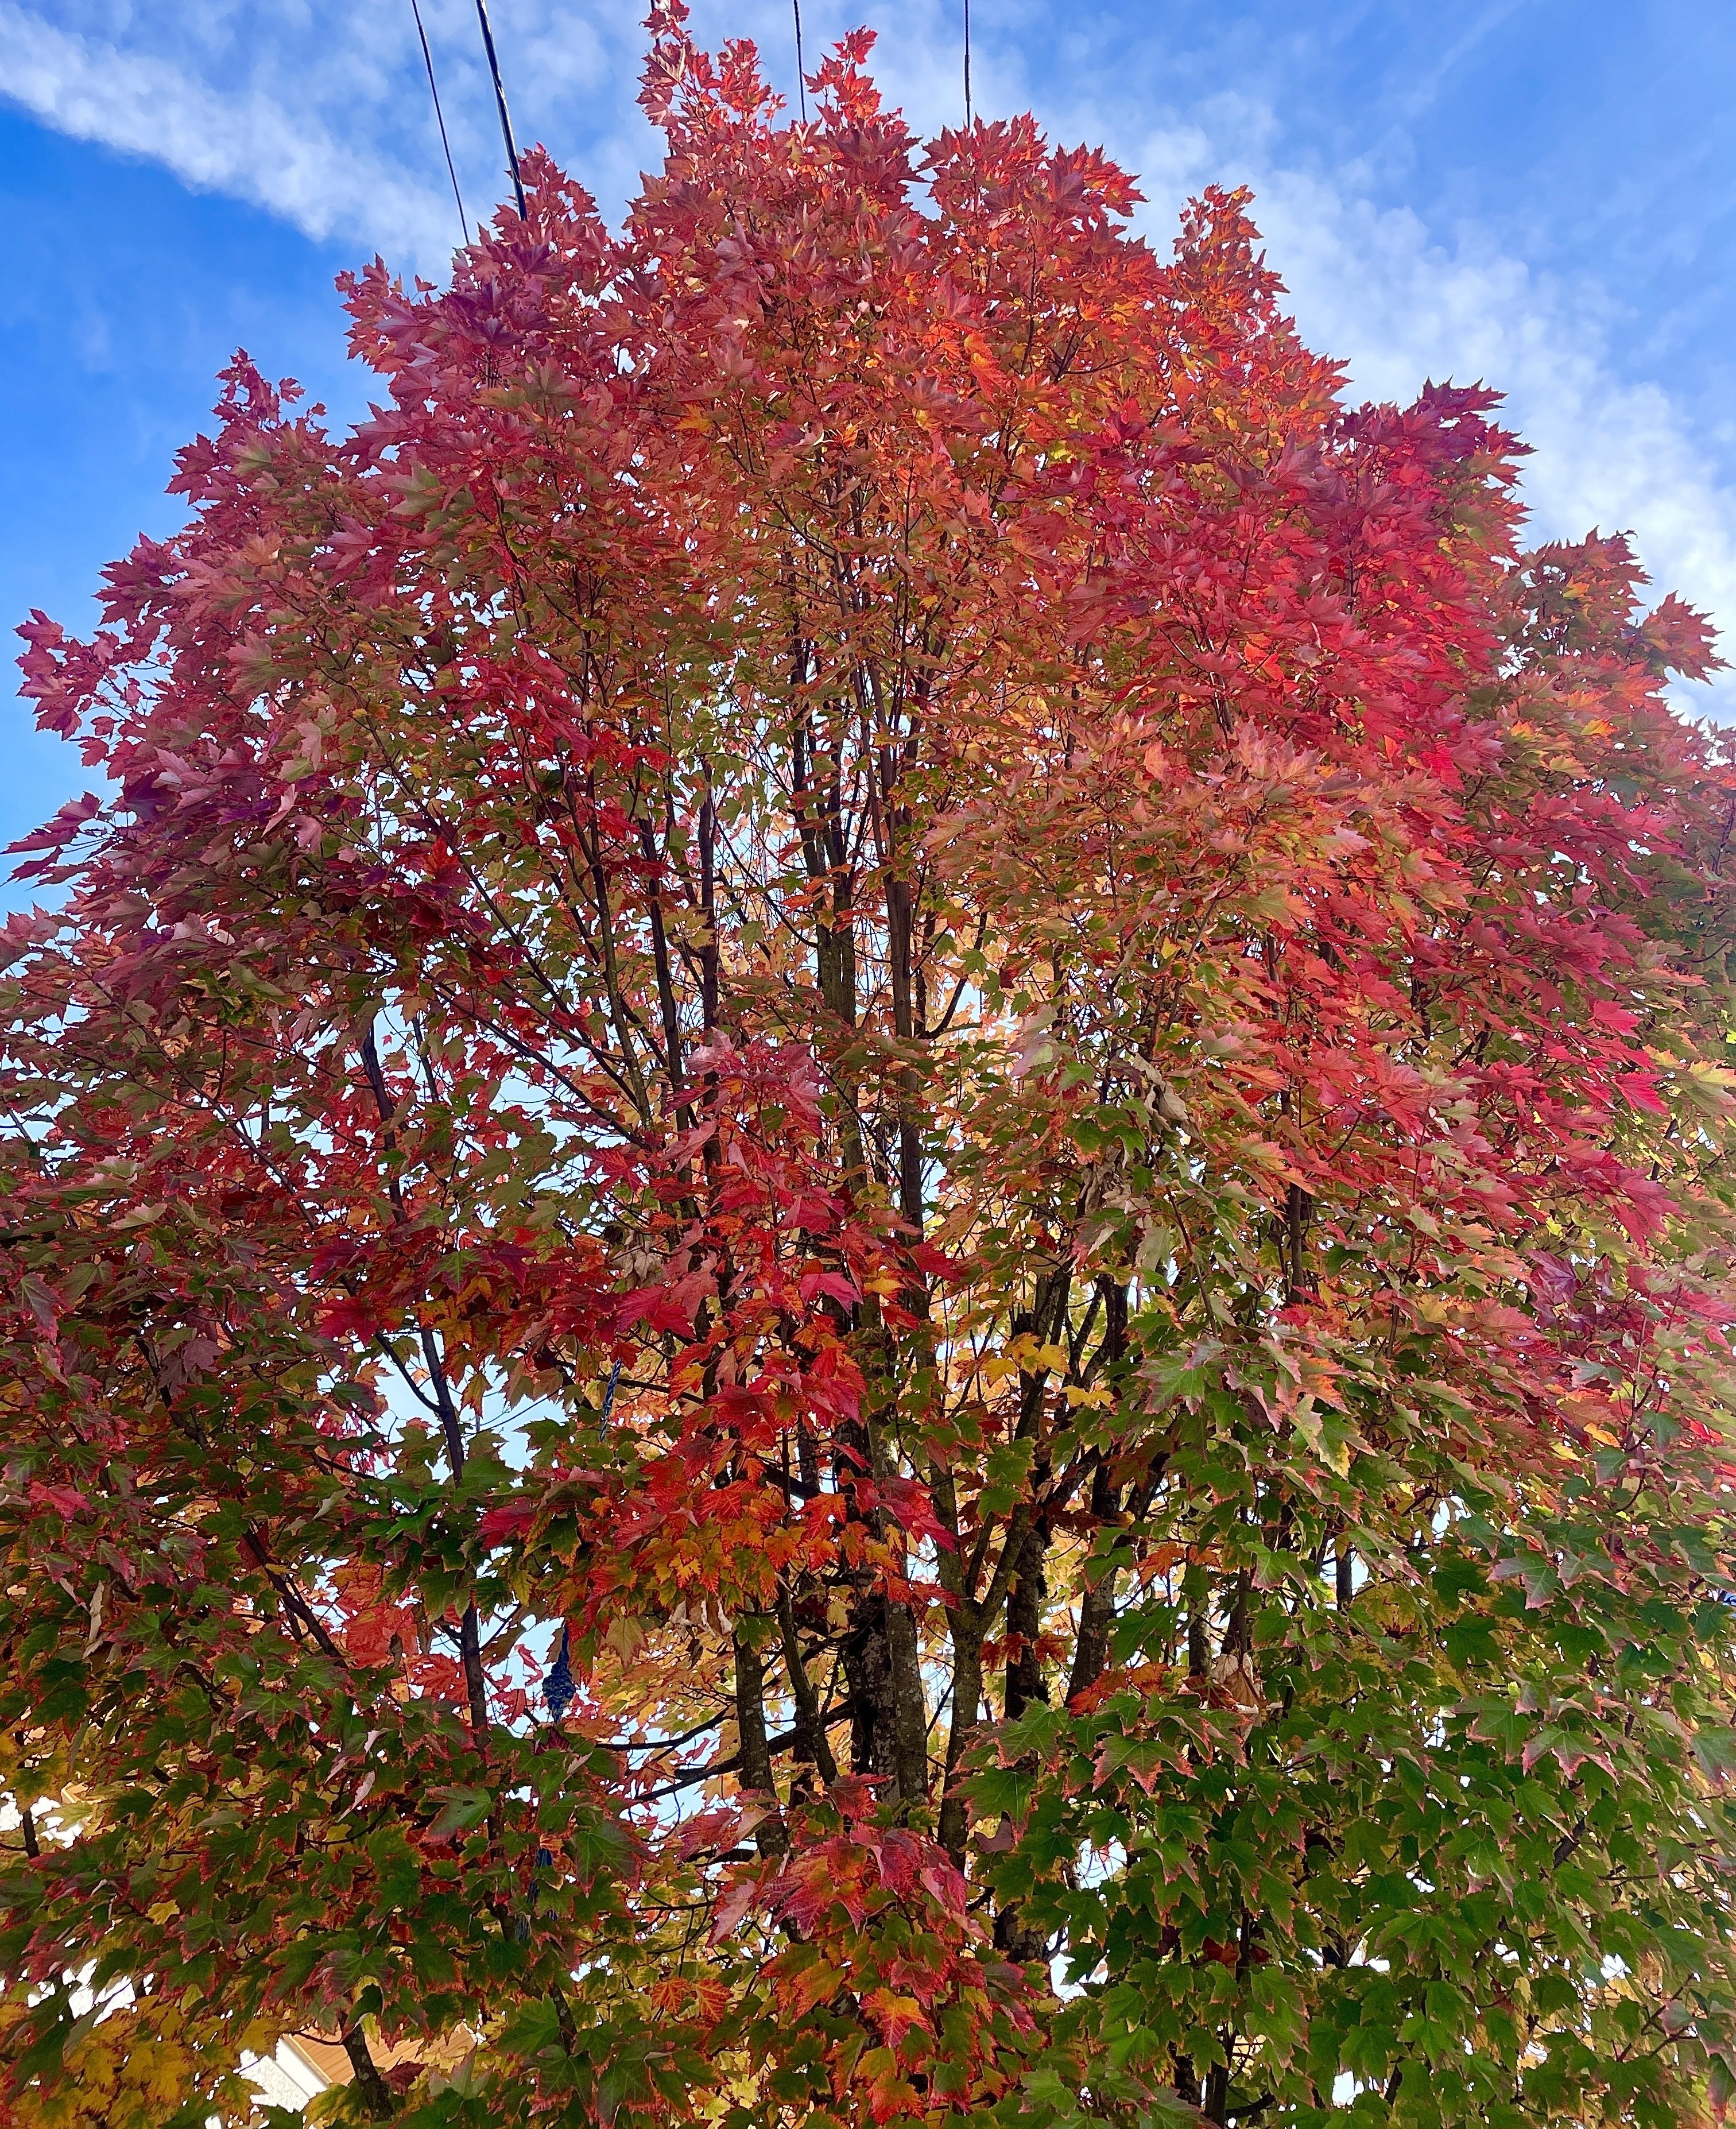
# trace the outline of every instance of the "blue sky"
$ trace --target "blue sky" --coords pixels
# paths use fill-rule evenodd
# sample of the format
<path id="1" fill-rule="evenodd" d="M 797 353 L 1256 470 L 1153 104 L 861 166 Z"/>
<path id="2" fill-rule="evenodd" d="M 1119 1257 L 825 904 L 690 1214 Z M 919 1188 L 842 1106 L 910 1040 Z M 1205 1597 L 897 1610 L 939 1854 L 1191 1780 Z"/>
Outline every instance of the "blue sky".
<path id="1" fill-rule="evenodd" d="M 1707 607 L 1736 641 L 1736 10 L 1717 0 L 972 0 L 975 102 L 988 116 L 1030 107 L 1058 138 L 1099 141 L 1144 179 L 1149 231 L 1166 243 L 1179 200 L 1206 181 L 1245 182 L 1304 330 L 1368 395 L 1409 397 L 1429 374 L 1495 383 L 1534 450 L 1526 482 L 1539 536 L 1631 528 L 1655 579 Z M 0 302 L 0 621 L 39 606 L 82 628 L 101 564 L 175 517 L 164 490 L 174 447 L 202 424 L 216 370 L 238 344 L 345 413 L 360 410 L 366 381 L 346 374 L 333 274 L 372 254 L 437 278 L 457 230 L 407 0 L 0 0 L 0 198 L 13 254 Z M 634 102 L 641 36 L 635 0 L 492 0 L 497 38 L 522 141 L 543 140 L 616 212 L 655 149 Z M 881 76 L 922 129 L 960 117 L 959 0 L 802 0 L 808 51 L 861 19 L 879 29 Z M 472 0 L 423 0 L 461 179 L 472 212 L 504 190 Z M 0 841 L 22 831 L 88 781 L 70 749 L 34 735 L 21 707 L 0 688 Z M 693 26 L 702 40 L 755 36 L 773 77 L 794 93 L 789 0 L 697 0 Z M 1736 715 L 1736 678 L 1684 703 Z"/>

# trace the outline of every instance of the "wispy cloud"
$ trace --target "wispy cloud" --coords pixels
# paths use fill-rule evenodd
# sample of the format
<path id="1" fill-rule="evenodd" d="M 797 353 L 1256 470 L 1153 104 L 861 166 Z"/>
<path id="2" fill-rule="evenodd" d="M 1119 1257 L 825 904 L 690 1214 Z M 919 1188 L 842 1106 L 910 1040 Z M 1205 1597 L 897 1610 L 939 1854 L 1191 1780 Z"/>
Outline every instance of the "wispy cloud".
<path id="1" fill-rule="evenodd" d="M 13 0 L 0 0 L 0 79 L 10 98 L 60 131 L 160 161 L 192 186 L 231 193 L 278 213 L 315 237 L 361 236 L 422 256 L 450 248 L 450 215 L 434 187 L 408 173 L 398 159 L 370 149 L 336 130 L 317 108 L 253 83 L 217 87 L 196 72 L 197 50 L 175 59 L 53 24 Z"/>
<path id="2" fill-rule="evenodd" d="M 1405 398 L 1427 377 L 1486 380 L 1505 393 L 1513 423 L 1533 449 L 1522 477 L 1536 537 L 1577 537 L 1592 527 L 1630 531 L 1656 586 L 1677 590 L 1723 621 L 1736 656 L 1736 496 L 1687 414 L 1659 382 L 1624 377 L 1612 353 L 1608 302 L 1600 290 L 1536 277 L 1523 262 L 1464 231 L 1450 246 L 1435 241 L 1414 213 L 1376 207 L 1326 180 L 1274 170 L 1265 178 L 1260 205 L 1273 257 L 1291 284 L 1300 322 L 1313 341 L 1349 355 L 1353 383 L 1369 396 Z M 1736 714 L 1736 688 L 1728 678 L 1717 689 L 1683 688 L 1684 707 Z"/>
<path id="3" fill-rule="evenodd" d="M 1356 388 L 1373 396 L 1409 398 L 1427 378 L 1483 379 L 1507 393 L 1513 420 L 1534 449 L 1524 479 L 1539 536 L 1631 529 L 1653 577 L 1722 617 L 1736 640 L 1736 498 L 1711 446 L 1662 381 L 1623 373 L 1607 293 L 1541 274 L 1473 226 L 1440 230 L 1420 212 L 1382 202 L 1365 167 L 1299 168 L 1269 96 L 1238 93 L 1154 110 L 1151 85 L 1167 78 L 1163 55 L 1135 33 L 1117 66 L 1068 62 L 1052 9 L 1020 0 L 1023 17 L 1001 11 L 999 36 L 980 35 L 975 68 L 981 109 L 1028 101 L 1066 138 L 1098 137 L 1146 180 L 1156 240 L 1182 193 L 1212 177 L 1252 182 L 1271 252 L 1311 341 L 1349 359 Z M 301 0 L 269 10 L 248 0 L 189 0 L 185 8 L 135 10 L 124 0 L 59 0 L 52 17 L 21 0 L 0 0 L 0 87 L 44 121 L 68 133 L 158 160 L 188 182 L 266 207 L 314 236 L 378 246 L 398 263 L 430 271 L 446 256 L 454 229 L 408 7 Z M 640 12 L 592 0 L 495 0 L 524 137 L 548 139 L 611 208 L 620 205 L 652 146 L 634 105 Z M 808 0 L 810 51 L 861 12 L 882 20 L 884 79 L 920 126 L 958 121 L 957 7 L 948 0 Z M 425 0 L 462 176 L 473 205 L 499 195 L 498 151 L 468 0 Z M 700 0 L 695 27 L 702 36 L 759 31 L 776 77 L 793 91 L 787 0 Z M 1507 12 L 1506 0 L 1491 0 L 1469 27 L 1469 38 Z M 1027 75 L 1025 53 L 1040 50 L 1055 63 Z"/>
<path id="4" fill-rule="evenodd" d="M 1363 167 L 1302 170 L 1286 165 L 1282 130 L 1268 105 L 1224 95 L 1157 120 L 1125 98 L 1097 92 L 1087 115 L 1071 110 L 1063 132 L 1078 133 L 1082 115 L 1128 166 L 1144 174 L 1153 241 L 1164 241 L 1182 198 L 1209 180 L 1249 183 L 1271 262 L 1283 277 L 1298 323 L 1310 344 L 1348 360 L 1353 393 L 1405 402 L 1428 380 L 1484 381 L 1505 394 L 1507 417 L 1531 449 L 1521 476 L 1534 538 L 1577 538 L 1593 528 L 1629 532 L 1658 590 L 1676 589 L 1721 624 L 1726 653 L 1736 663 L 1736 493 L 1724 469 L 1722 452 L 1661 380 L 1625 374 L 1614 345 L 1617 313 L 1610 293 L 1593 281 L 1541 274 L 1473 224 L 1439 234 L 1413 209 L 1378 204 Z M 1736 717 L 1736 674 L 1709 686 L 1681 684 L 1677 699 L 1690 714 Z"/>

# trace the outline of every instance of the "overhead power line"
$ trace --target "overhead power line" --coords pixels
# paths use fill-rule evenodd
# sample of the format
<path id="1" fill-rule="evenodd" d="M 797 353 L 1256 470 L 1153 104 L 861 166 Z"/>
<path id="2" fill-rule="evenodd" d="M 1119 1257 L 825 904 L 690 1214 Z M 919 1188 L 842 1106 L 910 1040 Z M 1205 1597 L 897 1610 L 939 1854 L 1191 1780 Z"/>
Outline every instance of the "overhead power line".
<path id="1" fill-rule="evenodd" d="M 429 42 L 420 12 L 419 0 L 411 1 L 424 59 L 440 135 L 459 217 L 464 243 L 468 245 L 469 241 L 467 219 L 446 129 Z"/>
<path id="2" fill-rule="evenodd" d="M 963 0 L 963 88 L 966 122 L 968 129 L 973 124 L 971 68 L 971 39 L 970 0 Z"/>
<path id="3" fill-rule="evenodd" d="M 792 0 L 798 84 L 798 95 L 801 122 L 806 126 L 806 119 L 804 57 L 800 0 Z"/>
<path id="4" fill-rule="evenodd" d="M 511 120 L 485 0 L 475 0 L 487 59 L 492 78 L 501 128 L 520 217 L 527 219 L 527 208 Z"/>

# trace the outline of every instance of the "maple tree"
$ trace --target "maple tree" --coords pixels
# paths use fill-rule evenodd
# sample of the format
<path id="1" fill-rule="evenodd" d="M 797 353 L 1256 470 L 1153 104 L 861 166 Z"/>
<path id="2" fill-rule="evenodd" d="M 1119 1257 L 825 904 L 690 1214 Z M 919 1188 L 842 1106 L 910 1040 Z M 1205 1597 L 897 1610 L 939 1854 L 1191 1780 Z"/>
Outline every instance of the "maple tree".
<path id="1" fill-rule="evenodd" d="M 7 926 L 0 1722 L 0 2010 L 11 2121 L 131 2125 L 245 2117 L 245 2056 L 294 2030 L 340 2036 L 356 2076 L 319 2105 L 334 2117 L 439 2123 L 764 2122 L 1682 2123 L 1719 2112 L 1736 2084 L 1732 1700 L 1730 855 L 1736 774 L 1662 691 L 1713 663 L 1706 626 L 1673 598 L 1647 613 L 1624 540 L 1520 550 L 1515 444 L 1480 389 L 1357 410 L 1286 320 L 1240 194 L 1206 194 L 1165 264 L 1129 231 L 1130 181 L 1016 120 L 915 143 L 848 37 L 815 75 L 812 121 L 789 125 L 745 45 L 699 53 L 672 0 L 655 13 L 644 99 L 668 146 L 618 236 L 547 158 L 439 290 L 369 269 L 347 285 L 354 344 L 387 400 L 345 436 L 239 358 L 175 482 L 190 522 L 110 569 L 96 637 L 27 626 L 27 692 L 110 782 L 20 846 L 45 904 Z"/>

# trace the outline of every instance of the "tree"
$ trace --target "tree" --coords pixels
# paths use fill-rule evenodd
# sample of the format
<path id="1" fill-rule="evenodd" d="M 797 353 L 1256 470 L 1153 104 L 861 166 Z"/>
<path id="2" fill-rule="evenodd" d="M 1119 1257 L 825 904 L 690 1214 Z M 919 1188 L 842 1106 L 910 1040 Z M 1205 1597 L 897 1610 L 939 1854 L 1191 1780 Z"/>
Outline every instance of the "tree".
<path id="1" fill-rule="evenodd" d="M 645 100 L 668 145 L 618 238 L 546 157 L 440 291 L 370 268 L 347 285 L 354 341 L 387 402 L 341 436 L 240 357 L 176 480 L 188 526 L 112 567 L 93 641 L 34 618 L 23 665 L 40 716 L 110 780 L 20 847 L 46 902 L 7 928 L 2 1783 L 11 1798 L 0 1933 L 12 2119 L 188 2125 L 246 2112 L 239 2059 L 293 2029 L 340 2035 L 357 2073 L 339 2113 L 431 2123 L 934 2121 L 1677 2124 L 1719 2110 L 1736 2081 L 1732 1675 L 1730 759 L 1668 707 L 1664 676 L 1710 667 L 1709 631 L 1673 598 L 1646 615 L 1624 540 L 1518 550 L 1514 443 L 1477 388 L 1355 411 L 1286 320 L 1241 195 L 1208 192 L 1164 264 L 1129 232 L 1130 181 L 1018 120 L 915 144 L 847 38 L 816 75 L 813 121 L 787 126 L 745 45 L 700 54 L 672 0 L 654 14 Z"/>

